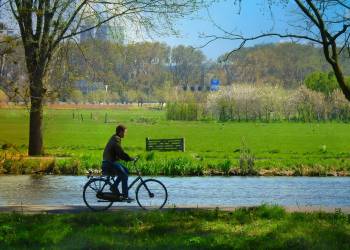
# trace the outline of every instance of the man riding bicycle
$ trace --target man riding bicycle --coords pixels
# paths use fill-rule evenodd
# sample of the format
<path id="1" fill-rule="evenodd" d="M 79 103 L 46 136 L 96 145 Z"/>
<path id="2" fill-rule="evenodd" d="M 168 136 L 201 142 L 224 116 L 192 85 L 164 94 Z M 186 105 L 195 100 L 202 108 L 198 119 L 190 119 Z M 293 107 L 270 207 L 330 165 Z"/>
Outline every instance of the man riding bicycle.
<path id="1" fill-rule="evenodd" d="M 128 169 L 119 162 L 120 160 L 127 161 L 132 161 L 135 159 L 131 157 L 126 153 L 125 153 L 121 145 L 121 141 L 125 136 L 127 129 L 124 125 L 118 125 L 116 128 L 116 132 L 109 140 L 104 150 L 103 154 L 102 169 L 102 173 L 108 175 L 118 175 L 117 180 L 116 178 L 115 185 L 112 191 L 118 196 L 120 196 L 122 200 L 131 201 L 134 200 L 128 196 L 128 176 L 129 172 Z M 119 191 L 118 186 L 121 181 L 122 183 L 122 195 Z"/>

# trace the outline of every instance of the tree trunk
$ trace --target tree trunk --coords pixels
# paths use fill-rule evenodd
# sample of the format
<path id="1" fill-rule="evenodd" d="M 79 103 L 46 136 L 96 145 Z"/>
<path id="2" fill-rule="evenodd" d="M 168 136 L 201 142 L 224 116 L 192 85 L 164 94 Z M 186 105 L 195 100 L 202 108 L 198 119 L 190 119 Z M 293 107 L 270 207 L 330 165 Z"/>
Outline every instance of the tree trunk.
<path id="1" fill-rule="evenodd" d="M 348 85 L 346 84 L 343 73 L 337 61 L 335 62 L 337 63 L 332 64 L 332 67 L 339 85 L 345 97 L 349 102 L 350 100 L 350 89 Z"/>
<path id="2" fill-rule="evenodd" d="M 41 155 L 44 153 L 43 148 L 43 136 L 42 132 L 43 112 L 43 97 L 44 91 L 42 83 L 42 77 L 38 76 L 33 76 L 30 83 L 31 104 L 30 113 L 30 123 L 29 138 L 29 142 L 28 155 L 33 156 Z"/>

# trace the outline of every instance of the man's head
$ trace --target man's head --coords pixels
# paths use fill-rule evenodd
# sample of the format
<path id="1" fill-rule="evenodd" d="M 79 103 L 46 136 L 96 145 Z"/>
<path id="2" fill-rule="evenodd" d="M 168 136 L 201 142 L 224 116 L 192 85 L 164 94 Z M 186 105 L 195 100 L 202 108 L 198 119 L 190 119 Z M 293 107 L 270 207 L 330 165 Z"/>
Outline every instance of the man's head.
<path id="1" fill-rule="evenodd" d="M 116 135 L 120 137 L 120 138 L 124 138 L 125 134 L 127 130 L 127 129 L 123 124 L 122 126 L 121 124 L 117 126 L 116 129 Z"/>

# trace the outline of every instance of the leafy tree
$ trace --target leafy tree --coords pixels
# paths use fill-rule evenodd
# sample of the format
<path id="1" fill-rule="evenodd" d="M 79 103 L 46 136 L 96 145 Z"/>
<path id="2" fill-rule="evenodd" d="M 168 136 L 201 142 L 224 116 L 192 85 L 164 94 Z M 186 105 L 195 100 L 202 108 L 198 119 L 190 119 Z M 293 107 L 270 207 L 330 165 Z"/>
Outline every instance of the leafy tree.
<path id="1" fill-rule="evenodd" d="M 204 54 L 199 50 L 186 46 L 180 45 L 172 49 L 171 54 L 171 65 L 173 73 L 173 80 L 176 85 L 182 85 L 197 84 L 201 83 L 201 67 L 205 60 Z"/>
<path id="2" fill-rule="evenodd" d="M 43 102 L 47 89 L 44 83 L 44 79 L 48 72 L 52 59 L 60 46 L 61 42 L 73 37 L 81 33 L 95 28 L 113 19 L 117 18 L 130 24 L 133 23 L 146 29 L 152 29 L 160 32 L 168 28 L 172 28 L 172 20 L 174 19 L 193 12 L 197 7 L 198 1 L 178 1 L 174 0 L 166 1 L 155 1 L 151 0 L 141 1 L 133 0 L 129 1 L 119 0 L 105 1 L 93 0 L 83 0 L 79 1 L 65 0 L 15 0 L 6 2 L 2 6 L 2 10 L 10 9 L 18 25 L 25 53 L 26 68 L 28 73 L 30 97 L 30 106 L 29 146 L 28 151 L 29 155 L 39 155 L 43 154 L 43 135 L 42 131 L 43 109 Z M 91 20 L 92 15 L 95 19 L 94 22 L 86 27 L 82 28 L 81 24 Z"/>
<path id="3" fill-rule="evenodd" d="M 333 72 L 326 73 L 322 72 L 313 72 L 307 76 L 305 80 L 305 84 L 309 89 L 324 93 L 326 96 L 330 96 L 333 92 L 333 91 L 339 87 L 337 81 L 337 80 Z"/>
<path id="4" fill-rule="evenodd" d="M 156 99 L 159 103 L 160 105 L 160 109 L 163 109 L 164 104 L 169 101 L 170 97 L 171 95 L 172 97 L 172 91 L 174 91 L 171 87 L 171 83 L 170 81 L 166 81 L 163 85 L 155 90 L 155 94 L 154 94 Z"/>
<path id="5" fill-rule="evenodd" d="M 241 42 L 237 49 L 242 48 L 247 42 L 267 37 L 291 38 L 310 42 L 322 48 L 323 54 L 327 62 L 331 67 L 337 80 L 338 84 L 346 99 L 350 101 L 350 86 L 346 84 L 345 77 L 342 67 L 340 55 L 345 54 L 350 47 L 349 31 L 350 25 L 350 20 L 348 14 L 350 10 L 350 0 L 268 0 L 270 1 L 262 1 L 270 6 L 274 5 L 287 6 L 291 5 L 297 10 L 292 12 L 292 15 L 296 15 L 298 19 L 291 24 L 293 31 L 279 32 L 272 32 L 262 33 L 255 36 L 249 37 L 240 34 L 236 34 L 221 28 L 223 34 L 218 36 L 216 35 L 207 36 L 209 40 L 207 44 L 216 40 L 221 39 L 239 41 Z M 234 3 L 241 4 L 242 0 L 239 0 Z"/>
<path id="6" fill-rule="evenodd" d="M 325 69 L 331 70 L 326 62 L 322 63 L 322 51 L 317 47 L 310 45 L 305 45 L 293 43 L 279 43 L 277 44 L 258 45 L 256 46 L 247 48 L 243 48 L 229 55 L 227 54 L 222 55 L 218 60 L 221 66 L 232 82 L 263 83 L 280 84 L 287 88 L 294 88 L 301 85 L 306 76 L 312 72 L 317 71 L 321 71 Z"/>
<path id="7" fill-rule="evenodd" d="M 25 73 L 25 63 L 23 53 L 24 53 L 23 48 L 19 41 L 16 40 L 16 37 L 4 35 L 0 35 L 0 86 L 9 98 L 10 100 L 15 102 L 19 101 L 23 102 L 27 102 L 29 98 L 28 88 L 25 85 L 27 80 L 27 76 Z M 3 28 L 6 29 L 5 25 Z"/>
<path id="8" fill-rule="evenodd" d="M 76 104 L 82 103 L 84 99 L 84 97 L 81 91 L 76 89 L 72 91 L 70 95 L 71 100 Z"/>

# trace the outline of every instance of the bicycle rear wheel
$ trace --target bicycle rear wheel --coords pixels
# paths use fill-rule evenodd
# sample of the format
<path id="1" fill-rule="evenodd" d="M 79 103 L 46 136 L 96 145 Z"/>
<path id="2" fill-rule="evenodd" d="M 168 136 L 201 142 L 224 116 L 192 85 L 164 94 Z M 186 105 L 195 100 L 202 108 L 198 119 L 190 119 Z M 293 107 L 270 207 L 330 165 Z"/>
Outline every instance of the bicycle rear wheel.
<path id="1" fill-rule="evenodd" d="M 146 210 L 159 209 L 161 209 L 166 203 L 168 196 L 167 190 L 165 186 L 160 181 L 153 179 L 149 179 L 140 183 L 136 189 L 136 199 L 139 206 Z"/>
<path id="2" fill-rule="evenodd" d="M 111 192 L 111 183 L 105 179 L 103 178 L 93 178 L 86 183 L 83 190 L 83 199 L 87 207 L 88 207 L 92 210 L 97 211 L 102 211 L 106 210 L 113 205 L 113 201 L 104 200 L 100 198 L 96 197 L 100 194 L 104 192 Z"/>

